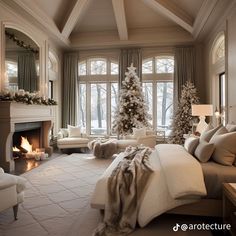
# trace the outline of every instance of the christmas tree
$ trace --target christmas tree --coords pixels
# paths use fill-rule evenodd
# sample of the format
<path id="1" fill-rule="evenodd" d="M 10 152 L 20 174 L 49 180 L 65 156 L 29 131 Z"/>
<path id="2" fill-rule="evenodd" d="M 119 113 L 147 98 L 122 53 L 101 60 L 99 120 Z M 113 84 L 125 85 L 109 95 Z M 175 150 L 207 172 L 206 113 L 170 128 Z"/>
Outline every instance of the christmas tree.
<path id="1" fill-rule="evenodd" d="M 181 94 L 181 97 L 175 115 L 173 119 L 172 128 L 172 134 L 170 138 L 169 139 L 169 143 L 178 144 L 182 144 L 184 143 L 184 139 L 183 134 L 188 134 L 191 130 L 194 117 L 191 114 L 191 105 L 193 104 L 197 104 L 199 103 L 199 99 L 197 95 L 197 91 L 195 87 L 192 83 L 188 81 L 183 87 Z"/>
<path id="2" fill-rule="evenodd" d="M 125 73 L 125 79 L 122 83 L 122 87 L 120 91 L 119 100 L 119 105 L 115 113 L 113 125 L 113 131 L 120 135 L 125 135 L 133 133 L 133 128 L 149 127 L 150 125 L 148 121 L 150 118 L 147 105 L 145 104 L 143 92 L 141 86 L 140 80 L 135 71 L 137 69 L 132 65 L 128 68 L 128 72 Z"/>

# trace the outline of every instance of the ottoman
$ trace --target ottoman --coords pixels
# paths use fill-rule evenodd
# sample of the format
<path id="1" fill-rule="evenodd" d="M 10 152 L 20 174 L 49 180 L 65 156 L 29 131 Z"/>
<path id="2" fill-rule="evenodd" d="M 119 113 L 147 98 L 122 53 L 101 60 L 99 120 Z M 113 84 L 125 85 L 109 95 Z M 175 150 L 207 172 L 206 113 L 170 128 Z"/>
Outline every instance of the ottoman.
<path id="1" fill-rule="evenodd" d="M 115 154 L 117 153 L 117 140 L 113 139 L 109 140 L 110 139 L 96 139 L 98 140 L 94 140 L 88 143 L 88 148 L 93 151 L 94 156 L 97 158 L 106 158 L 104 159 L 110 158 Z"/>

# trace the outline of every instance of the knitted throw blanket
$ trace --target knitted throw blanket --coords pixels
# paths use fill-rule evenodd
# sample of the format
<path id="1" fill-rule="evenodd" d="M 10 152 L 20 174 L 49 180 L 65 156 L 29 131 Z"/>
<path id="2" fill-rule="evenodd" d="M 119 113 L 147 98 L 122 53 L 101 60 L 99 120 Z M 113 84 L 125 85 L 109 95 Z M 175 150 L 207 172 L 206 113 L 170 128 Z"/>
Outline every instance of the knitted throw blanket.
<path id="1" fill-rule="evenodd" d="M 98 226 L 94 233 L 94 236 L 122 235 L 126 235 L 134 230 L 136 225 L 139 206 L 141 200 L 142 194 L 145 190 L 148 180 L 153 171 L 150 166 L 149 161 L 149 157 L 152 152 L 151 148 L 143 147 L 127 147 L 124 153 L 124 158 L 113 171 L 111 175 L 108 180 L 108 198 L 105 207 L 104 219 L 102 223 Z"/>

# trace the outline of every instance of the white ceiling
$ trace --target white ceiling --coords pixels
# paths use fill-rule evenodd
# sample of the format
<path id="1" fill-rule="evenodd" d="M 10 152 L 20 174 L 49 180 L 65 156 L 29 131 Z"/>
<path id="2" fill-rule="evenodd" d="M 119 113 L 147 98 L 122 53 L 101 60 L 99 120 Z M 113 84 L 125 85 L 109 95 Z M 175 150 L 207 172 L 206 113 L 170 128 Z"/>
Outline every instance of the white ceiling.
<path id="1" fill-rule="evenodd" d="M 10 5 L 14 5 L 15 7 L 20 7 L 28 14 L 41 24 L 56 37 L 68 46 L 82 47 L 91 44 L 95 44 L 99 39 L 102 46 L 102 41 L 106 42 L 106 45 L 126 45 L 138 44 L 145 41 L 153 45 L 158 41 L 163 44 L 170 31 L 172 32 L 171 37 L 176 37 L 176 42 L 180 43 L 185 41 L 189 42 L 198 36 L 205 24 L 214 8 L 219 0 L 19 0 L 1 0 Z M 158 37 L 157 32 L 162 36 L 161 42 Z M 174 43 L 174 39 L 168 39 L 170 41 Z"/>
<path id="2" fill-rule="evenodd" d="M 113 30 L 117 30 L 117 28 L 111 0 L 93 0 L 90 4 L 86 12 L 82 18 L 81 21 L 77 22 L 73 30 L 73 33 L 78 32 L 100 31 Z"/>

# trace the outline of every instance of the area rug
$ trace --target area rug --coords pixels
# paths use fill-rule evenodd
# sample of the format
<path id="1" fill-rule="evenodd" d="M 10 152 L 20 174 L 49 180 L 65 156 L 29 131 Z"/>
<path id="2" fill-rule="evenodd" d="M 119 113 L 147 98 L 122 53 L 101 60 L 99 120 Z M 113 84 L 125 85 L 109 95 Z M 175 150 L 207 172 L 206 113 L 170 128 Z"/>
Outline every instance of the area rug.
<path id="1" fill-rule="evenodd" d="M 91 236 L 93 231 L 101 220 L 101 216 L 99 211 L 90 207 L 90 198 L 96 182 L 99 177 L 110 164 L 113 159 L 96 159 L 90 154 L 77 154 L 61 155 L 22 175 L 28 180 L 24 203 L 19 207 L 18 220 L 14 222 L 12 209 L 5 210 L 4 212 L 0 212 L 0 236 L 14 236 L 18 235 L 31 236 L 42 236 L 46 235 L 55 236 Z M 183 232 L 173 232 L 173 226 L 177 223 L 198 222 L 202 222 L 202 218 L 164 215 L 157 218 L 144 228 L 142 229 L 139 228 L 134 232 L 130 236 L 179 235 L 199 235 L 199 231 Z M 207 231 L 203 231 L 200 235 L 212 235 Z"/>
<path id="2" fill-rule="evenodd" d="M 112 159 L 105 160 L 96 159 L 90 154 L 76 154 L 69 155 L 62 155 L 32 170 L 21 175 L 27 179 L 27 188 L 25 192 L 25 202 L 19 206 L 18 220 L 14 222 L 13 217 L 12 209 L 4 210 L 6 211 L 0 213 L 0 235 L 9 236 L 17 235 L 32 236 L 54 235 L 57 236 L 67 236 L 72 224 L 79 219 L 81 215 L 85 210 L 90 209 L 89 203 L 91 193 L 97 180 L 107 167 L 111 163 Z"/>

